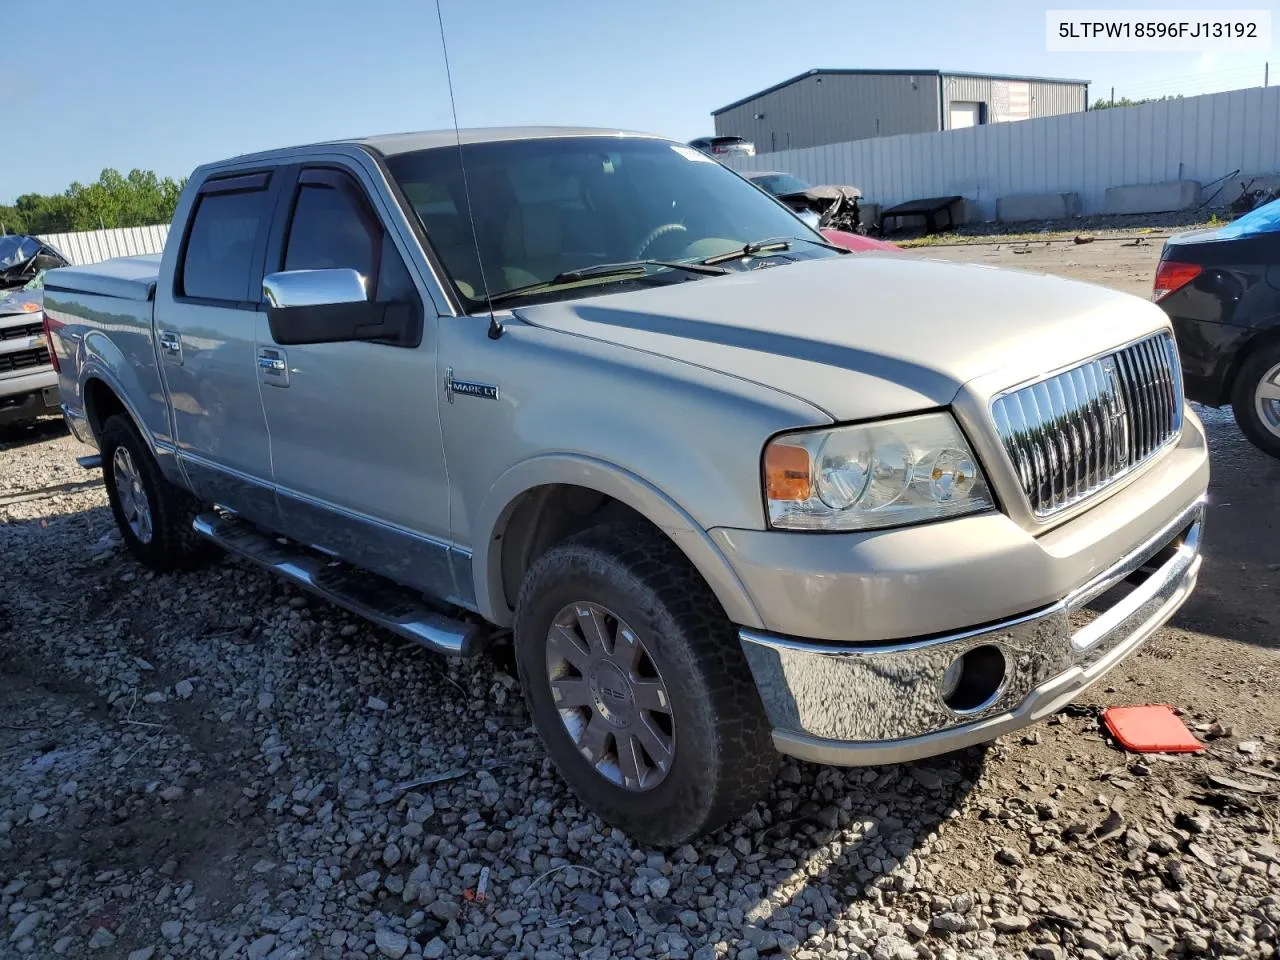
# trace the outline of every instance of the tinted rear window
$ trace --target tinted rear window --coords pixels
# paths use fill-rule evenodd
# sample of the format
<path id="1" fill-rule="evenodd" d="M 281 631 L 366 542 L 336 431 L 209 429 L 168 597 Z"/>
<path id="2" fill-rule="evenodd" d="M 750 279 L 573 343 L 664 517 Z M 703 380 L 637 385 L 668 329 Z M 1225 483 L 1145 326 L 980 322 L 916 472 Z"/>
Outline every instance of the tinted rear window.
<path id="1" fill-rule="evenodd" d="M 181 277 L 181 293 L 188 297 L 240 302 L 256 299 L 249 294 L 253 254 L 259 228 L 264 225 L 268 214 L 266 189 L 240 192 L 204 194 L 199 199 L 188 237 Z"/>

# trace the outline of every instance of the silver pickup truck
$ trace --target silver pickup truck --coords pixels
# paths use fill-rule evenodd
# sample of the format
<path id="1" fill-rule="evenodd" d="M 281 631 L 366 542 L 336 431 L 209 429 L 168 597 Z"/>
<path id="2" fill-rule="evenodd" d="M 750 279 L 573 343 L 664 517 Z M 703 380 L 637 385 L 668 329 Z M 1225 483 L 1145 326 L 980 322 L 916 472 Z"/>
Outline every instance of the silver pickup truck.
<path id="1" fill-rule="evenodd" d="M 645 842 L 677 843 L 738 816 L 768 791 L 780 754 L 846 766 L 903 761 L 981 744 L 1053 713 L 1136 649 L 1185 600 L 1197 577 L 1208 464 L 1203 427 L 1185 404 L 1170 322 L 1154 304 L 1089 285 L 1034 275 L 832 248 L 781 204 L 686 144 L 620 131 L 538 128 L 394 135 L 244 156 L 196 169 L 180 200 L 165 254 L 50 272 L 46 295 L 66 417 L 77 438 L 96 447 L 112 509 L 130 551 L 157 571 L 193 564 L 212 542 L 444 654 L 469 656 L 510 641 L 531 716 L 562 776 L 599 815 Z"/>

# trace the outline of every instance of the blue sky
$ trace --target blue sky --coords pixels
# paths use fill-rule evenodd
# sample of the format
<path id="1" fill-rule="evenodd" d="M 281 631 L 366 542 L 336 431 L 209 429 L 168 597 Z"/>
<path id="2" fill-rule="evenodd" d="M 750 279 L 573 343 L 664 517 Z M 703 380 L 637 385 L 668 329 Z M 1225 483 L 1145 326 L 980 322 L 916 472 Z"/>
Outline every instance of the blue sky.
<path id="1" fill-rule="evenodd" d="M 257 149 L 337 137 L 452 125 L 433 0 L 61 0 L 43 15 L 49 27 L 26 46 L 19 31 L 6 35 L 6 68 L 0 68 L 0 110 L 9 134 L 0 153 L 0 203 L 26 192 L 60 192 L 74 180 L 91 181 L 104 166 L 153 168 L 164 175 L 182 176 L 199 163 Z M 1092 80 L 1091 98 L 1106 96 L 1210 92 L 1261 83 L 1263 61 L 1272 60 L 1272 81 L 1280 84 L 1280 51 L 1245 55 L 1046 53 L 1044 5 L 1018 0 L 919 0 L 887 4 L 853 0 L 441 0 L 461 124 L 574 123 L 643 129 L 685 139 L 712 131 L 711 110 L 811 67 L 913 68 L 1073 77 Z M 1212 8 L 1213 1 L 1111 4 L 1127 8 Z M 40 81 L 27 91 L 14 81 L 13 68 L 28 64 Z M 1255 0 L 1230 6 L 1270 9 L 1280 32 L 1280 3 Z M 1050 8 L 1097 8 L 1107 4 L 1054 0 Z"/>

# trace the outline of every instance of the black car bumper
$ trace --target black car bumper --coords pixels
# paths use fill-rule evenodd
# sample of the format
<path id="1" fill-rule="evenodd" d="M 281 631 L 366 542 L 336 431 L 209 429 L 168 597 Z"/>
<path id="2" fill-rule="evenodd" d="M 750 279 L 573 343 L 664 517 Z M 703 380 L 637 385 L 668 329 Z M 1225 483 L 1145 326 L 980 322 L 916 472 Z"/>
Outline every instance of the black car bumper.
<path id="1" fill-rule="evenodd" d="M 1230 403 L 1230 375 L 1240 350 L 1248 340 L 1259 332 L 1255 329 L 1229 325 L 1172 315 L 1170 319 L 1174 328 L 1183 370 L 1185 392 L 1188 399 L 1210 406 L 1221 406 Z"/>

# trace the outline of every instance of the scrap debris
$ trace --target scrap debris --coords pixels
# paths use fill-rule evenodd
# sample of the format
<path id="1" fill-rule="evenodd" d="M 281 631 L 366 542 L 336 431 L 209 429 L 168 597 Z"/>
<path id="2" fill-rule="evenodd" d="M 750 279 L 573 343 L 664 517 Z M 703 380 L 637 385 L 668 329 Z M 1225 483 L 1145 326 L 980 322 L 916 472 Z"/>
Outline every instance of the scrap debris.
<path id="1" fill-rule="evenodd" d="M 1140 753 L 1187 753 L 1204 751 L 1204 746 L 1190 731 L 1168 704 L 1138 706 L 1110 707 L 1102 712 L 1103 721 L 1111 735 L 1127 750 Z"/>

